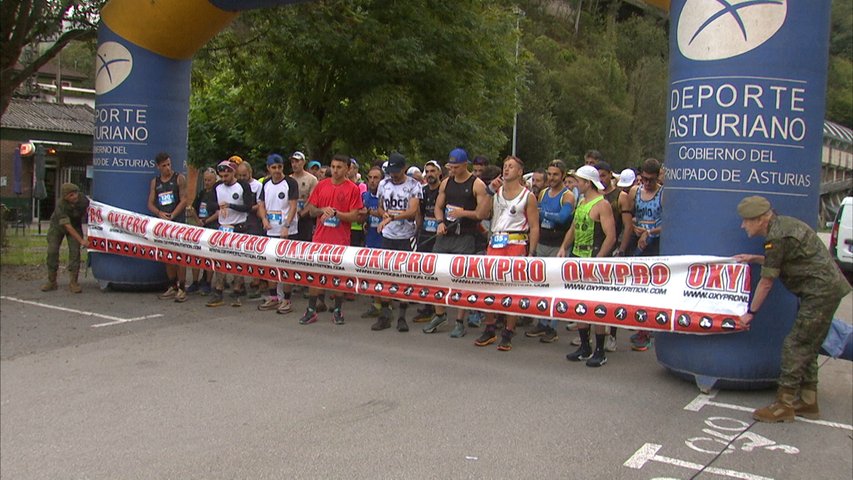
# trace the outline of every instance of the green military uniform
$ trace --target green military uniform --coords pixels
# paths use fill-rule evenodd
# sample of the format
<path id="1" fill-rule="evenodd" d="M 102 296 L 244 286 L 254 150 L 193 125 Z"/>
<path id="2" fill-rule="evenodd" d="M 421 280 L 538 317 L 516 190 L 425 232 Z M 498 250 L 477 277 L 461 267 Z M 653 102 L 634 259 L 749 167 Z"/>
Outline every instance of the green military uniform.
<path id="1" fill-rule="evenodd" d="M 54 279 L 59 265 L 59 251 L 63 238 L 67 238 L 67 242 L 69 250 L 69 262 L 67 270 L 75 276 L 79 271 L 80 265 L 80 243 L 70 235 L 64 225 L 71 225 L 83 238 L 82 225 L 83 221 L 86 216 L 89 205 L 89 200 L 81 194 L 77 203 L 71 204 L 64 198 L 67 194 L 79 190 L 74 184 L 63 184 L 61 188 L 61 200 L 56 207 L 50 219 L 50 225 L 47 235 L 48 248 L 47 257 L 48 272 Z"/>
<path id="2" fill-rule="evenodd" d="M 765 242 L 765 258 L 761 273 L 761 277 L 772 279 L 778 278 L 787 289 L 799 298 L 800 304 L 795 322 L 783 345 L 779 386 L 785 388 L 815 390 L 818 379 L 817 355 L 842 298 L 850 292 L 851 288 L 831 258 L 826 247 L 813 230 L 805 223 L 795 218 L 786 216 L 775 216 L 770 221 Z"/>

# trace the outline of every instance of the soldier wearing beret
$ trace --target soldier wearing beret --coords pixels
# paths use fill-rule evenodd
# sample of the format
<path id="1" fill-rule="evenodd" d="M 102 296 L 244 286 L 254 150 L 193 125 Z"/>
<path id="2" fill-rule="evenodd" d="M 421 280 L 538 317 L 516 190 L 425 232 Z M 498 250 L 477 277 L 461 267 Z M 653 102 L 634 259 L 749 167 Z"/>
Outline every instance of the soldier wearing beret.
<path id="1" fill-rule="evenodd" d="M 47 254 L 48 282 L 42 286 L 41 291 L 57 290 L 57 274 L 59 263 L 59 251 L 63 238 L 67 238 L 69 253 L 68 271 L 70 280 L 69 290 L 74 293 L 80 293 L 81 289 L 78 283 L 78 279 L 80 264 L 80 252 L 81 246 L 89 248 L 88 239 L 84 239 L 82 224 L 86 216 L 89 202 L 85 196 L 80 194 L 79 188 L 74 183 L 63 183 L 60 188 L 61 198 L 50 219 L 50 225 L 47 235 L 48 249 Z"/>
<path id="2" fill-rule="evenodd" d="M 752 196 L 743 199 L 736 209 L 743 220 L 741 226 L 749 237 L 760 236 L 765 238 L 765 255 L 740 254 L 733 257 L 737 262 L 762 264 L 760 280 L 755 289 L 748 311 L 739 321 L 747 327 L 766 300 L 776 278 L 799 299 L 799 307 L 795 321 L 783 344 L 781 359 L 781 368 L 776 401 L 770 405 L 754 411 L 753 419 L 764 422 L 791 422 L 797 416 L 814 419 L 818 418 L 817 388 L 818 376 L 817 355 L 841 300 L 852 290 L 830 256 L 827 248 L 809 226 L 795 218 L 777 215 L 766 197 Z"/>

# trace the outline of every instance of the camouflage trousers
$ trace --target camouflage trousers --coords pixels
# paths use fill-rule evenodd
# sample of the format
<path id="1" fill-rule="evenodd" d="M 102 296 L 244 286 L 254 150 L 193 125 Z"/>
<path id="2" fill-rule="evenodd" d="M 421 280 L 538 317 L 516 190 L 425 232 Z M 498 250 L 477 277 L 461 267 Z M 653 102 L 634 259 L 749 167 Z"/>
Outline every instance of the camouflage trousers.
<path id="1" fill-rule="evenodd" d="M 63 238 L 66 238 L 69 252 L 69 261 L 67 270 L 70 272 L 79 272 L 80 268 L 81 254 L 81 244 L 67 232 L 65 228 L 61 227 L 52 227 L 48 230 L 47 237 L 48 248 L 47 255 L 47 267 L 49 272 L 57 272 L 59 264 L 59 252 Z M 82 231 L 79 232 L 82 238 Z"/>
<path id="2" fill-rule="evenodd" d="M 784 340 L 782 348 L 781 361 L 781 372 L 778 383 L 780 387 L 791 388 L 797 390 L 802 386 L 816 387 L 818 380 L 818 371 L 817 358 L 819 350 L 828 332 L 834 314 L 840 303 L 841 299 L 832 297 L 807 297 L 801 299 L 796 319 L 791 330 Z"/>

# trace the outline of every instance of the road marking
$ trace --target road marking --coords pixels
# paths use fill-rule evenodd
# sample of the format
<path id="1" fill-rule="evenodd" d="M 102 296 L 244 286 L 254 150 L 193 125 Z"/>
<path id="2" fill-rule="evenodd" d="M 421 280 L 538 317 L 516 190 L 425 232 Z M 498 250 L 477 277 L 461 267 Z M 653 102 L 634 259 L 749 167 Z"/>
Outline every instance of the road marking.
<path id="1" fill-rule="evenodd" d="M 747 407 L 714 401 L 711 400 L 717 395 L 717 390 L 713 390 L 708 394 L 700 394 L 693 400 L 684 407 L 684 410 L 699 412 L 703 406 L 711 406 L 746 412 L 752 412 L 756 409 Z M 853 425 L 846 424 L 821 420 L 813 420 L 800 417 L 796 417 L 796 421 L 798 421 L 835 428 L 846 430 L 853 431 Z"/>
<path id="2" fill-rule="evenodd" d="M 124 318 L 91 312 L 52 305 L 39 302 L 25 300 L 13 297 L 4 296 L 0 296 L 0 299 L 2 299 L 35 306 L 88 316 L 102 318 L 111 321 L 104 323 L 91 325 L 91 328 L 96 328 L 143 320 L 153 318 L 162 317 L 164 314 L 155 314 L 131 318 Z"/>
<path id="3" fill-rule="evenodd" d="M 623 465 L 628 468 L 641 469 L 648 461 L 653 461 L 698 471 L 702 471 L 719 475 L 746 480 L 773 480 L 772 478 L 756 475 L 749 473 L 714 467 L 708 467 L 695 463 L 673 458 L 657 455 L 662 446 L 657 444 L 646 443 L 631 456 Z"/>

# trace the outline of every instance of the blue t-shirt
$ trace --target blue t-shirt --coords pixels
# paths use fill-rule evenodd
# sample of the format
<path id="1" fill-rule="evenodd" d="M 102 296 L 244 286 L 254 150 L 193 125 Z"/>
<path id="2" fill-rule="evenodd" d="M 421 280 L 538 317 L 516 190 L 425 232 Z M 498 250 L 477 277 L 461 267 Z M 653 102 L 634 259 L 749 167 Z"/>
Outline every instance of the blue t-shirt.
<path id="1" fill-rule="evenodd" d="M 382 242 L 382 235 L 377 231 L 377 227 L 381 221 L 381 218 L 370 215 L 369 214 L 364 224 L 365 238 L 365 246 L 369 248 L 381 248 Z M 362 201 L 364 206 L 368 211 L 378 209 L 379 205 L 379 197 L 367 191 L 362 194 Z"/>

